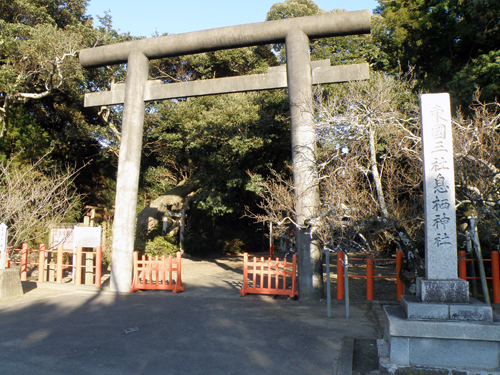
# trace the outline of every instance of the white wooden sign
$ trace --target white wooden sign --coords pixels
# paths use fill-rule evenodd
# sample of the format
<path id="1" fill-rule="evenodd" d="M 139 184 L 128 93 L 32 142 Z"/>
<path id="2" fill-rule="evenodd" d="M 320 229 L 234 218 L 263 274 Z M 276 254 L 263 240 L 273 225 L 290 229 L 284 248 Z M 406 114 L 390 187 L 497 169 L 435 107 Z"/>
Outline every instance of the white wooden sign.
<path id="1" fill-rule="evenodd" d="M 73 244 L 75 251 L 77 246 L 92 248 L 96 247 L 101 246 L 101 226 L 95 227 L 79 227 L 75 226 L 73 233 Z"/>

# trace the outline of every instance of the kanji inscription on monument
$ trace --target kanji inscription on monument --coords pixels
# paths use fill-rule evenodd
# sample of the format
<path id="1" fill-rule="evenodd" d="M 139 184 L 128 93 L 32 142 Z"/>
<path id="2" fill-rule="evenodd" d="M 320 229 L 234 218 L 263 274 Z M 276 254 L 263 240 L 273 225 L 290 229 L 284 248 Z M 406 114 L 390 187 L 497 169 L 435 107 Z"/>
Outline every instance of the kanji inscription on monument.
<path id="1" fill-rule="evenodd" d="M 457 277 L 457 273 L 455 205 L 453 150 L 449 93 L 441 94 L 426 94 L 421 97 L 423 156 L 424 166 L 424 185 L 426 244 L 426 279 L 451 279 Z"/>
<path id="2" fill-rule="evenodd" d="M 424 185 L 425 229 L 425 255 L 426 271 L 425 278 L 417 279 L 417 296 L 424 302 L 440 302 L 465 303 L 469 301 L 468 290 L 468 283 L 457 278 L 457 248 L 455 206 L 455 194 L 452 131 L 451 124 L 450 98 L 448 93 L 428 94 L 421 95 L 422 144 L 423 154 Z"/>

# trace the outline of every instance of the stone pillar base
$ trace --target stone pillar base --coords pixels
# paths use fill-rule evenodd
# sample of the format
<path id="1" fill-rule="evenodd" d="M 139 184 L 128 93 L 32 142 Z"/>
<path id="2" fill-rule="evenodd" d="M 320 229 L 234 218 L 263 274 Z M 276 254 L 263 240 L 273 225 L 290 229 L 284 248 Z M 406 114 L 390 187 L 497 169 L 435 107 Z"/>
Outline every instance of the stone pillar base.
<path id="1" fill-rule="evenodd" d="M 20 278 L 20 274 L 18 270 L 14 269 L 5 269 L 0 271 L 0 298 L 6 298 L 19 296 L 23 294 L 22 284 Z"/>
<path id="2" fill-rule="evenodd" d="M 402 370 L 413 368 L 413 373 L 426 374 L 450 374 L 449 369 L 456 369 L 452 374 L 483 374 L 500 374 L 500 355 L 499 351 L 500 335 L 500 316 L 490 312 L 490 307 L 478 302 L 460 305 L 430 304 L 406 298 L 403 304 L 406 308 L 408 315 L 402 306 L 384 306 L 385 316 L 384 342 L 387 350 L 385 356 L 379 351 L 381 372 L 391 368 L 400 368 L 400 372 L 391 372 L 391 374 L 411 374 Z M 421 372 L 422 369 L 437 371 L 442 372 Z"/>
<path id="3" fill-rule="evenodd" d="M 379 375 L 412 375 L 416 374 L 423 375 L 500 375 L 499 370 L 486 370 L 488 371 L 466 369 L 453 366 L 444 368 L 443 367 L 425 366 L 401 365 L 391 364 L 389 358 L 389 346 L 387 342 L 380 338 L 377 342 L 377 346 L 379 358 Z"/>
<path id="4" fill-rule="evenodd" d="M 467 281 L 460 279 L 436 280 L 420 278 L 417 278 L 417 297 L 423 302 L 468 303 L 469 301 L 469 285 Z"/>

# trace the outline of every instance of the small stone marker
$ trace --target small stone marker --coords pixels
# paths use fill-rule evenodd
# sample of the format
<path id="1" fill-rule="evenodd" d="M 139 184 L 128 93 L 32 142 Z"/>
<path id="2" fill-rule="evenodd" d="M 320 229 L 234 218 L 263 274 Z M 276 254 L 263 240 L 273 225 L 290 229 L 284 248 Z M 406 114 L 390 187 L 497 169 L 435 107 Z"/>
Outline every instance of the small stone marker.
<path id="1" fill-rule="evenodd" d="M 453 151 L 450 103 L 450 98 L 448 93 L 421 95 L 421 106 L 424 182 L 425 228 L 425 251 L 426 273 L 425 280 L 421 279 L 417 282 L 417 295 L 422 301 L 431 302 L 468 302 L 468 283 L 457 278 L 457 249 L 455 207 L 455 197 Z"/>
<path id="2" fill-rule="evenodd" d="M 0 226 L 0 269 L 5 269 L 6 259 L 7 239 L 7 226 L 5 223 L 1 223 Z"/>
<path id="3" fill-rule="evenodd" d="M 5 223 L 1 223 L 0 226 L 0 298 L 6 298 L 19 296 L 23 294 L 22 286 L 18 269 L 5 269 L 6 260 L 7 240 L 7 231 L 8 227 Z"/>

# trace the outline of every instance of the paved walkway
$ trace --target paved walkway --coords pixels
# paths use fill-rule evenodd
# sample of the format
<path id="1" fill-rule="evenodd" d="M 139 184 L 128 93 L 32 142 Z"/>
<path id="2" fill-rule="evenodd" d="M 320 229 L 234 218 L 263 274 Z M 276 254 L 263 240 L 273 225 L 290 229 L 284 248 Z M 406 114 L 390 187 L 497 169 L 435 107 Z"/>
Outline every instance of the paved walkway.
<path id="1" fill-rule="evenodd" d="M 242 282 L 241 274 L 232 265 L 220 264 L 218 272 L 185 280 L 186 292 L 175 294 L 168 292 L 139 292 L 132 294 L 117 294 L 93 287 L 67 285 L 26 283 L 24 296 L 0 301 L 0 374 L 170 374 L 205 374 L 291 374 L 335 374 L 340 357 L 342 338 L 347 337 L 374 339 L 381 336 L 375 315 L 367 304 L 351 305 L 349 321 L 345 319 L 345 308 L 343 304 L 332 304 L 332 318 L 326 318 L 326 303 L 304 304 L 294 301 L 254 295 L 240 297 L 238 292 Z"/>

